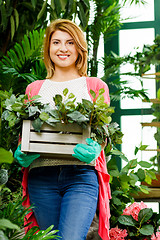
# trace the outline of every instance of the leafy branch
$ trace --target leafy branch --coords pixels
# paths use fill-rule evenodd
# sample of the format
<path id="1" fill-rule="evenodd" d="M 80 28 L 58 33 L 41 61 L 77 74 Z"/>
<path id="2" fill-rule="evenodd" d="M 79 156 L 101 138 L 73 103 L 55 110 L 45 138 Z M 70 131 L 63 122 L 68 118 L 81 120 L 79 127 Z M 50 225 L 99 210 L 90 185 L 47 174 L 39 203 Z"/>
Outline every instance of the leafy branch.
<path id="1" fill-rule="evenodd" d="M 109 106 L 105 101 L 103 94 L 105 89 L 99 89 L 99 95 L 96 99 L 96 93 L 91 90 L 91 94 L 95 101 L 92 102 L 83 98 L 81 102 L 76 102 L 76 98 L 74 94 L 69 92 L 67 88 L 63 90 L 63 95 L 56 94 L 53 98 L 53 103 L 54 107 L 48 104 L 44 104 L 42 98 L 38 95 L 32 97 L 25 95 L 20 95 L 17 97 L 10 92 L 10 97 L 3 100 L 2 104 L 4 109 L 2 116 L 2 119 L 5 124 L 5 127 L 8 128 L 8 127 L 12 129 L 12 134 L 16 135 L 21 134 L 22 124 L 23 120 L 28 119 L 32 121 L 32 124 L 35 130 L 39 132 L 44 122 L 54 127 L 56 126 L 56 123 L 60 122 L 65 124 L 72 123 L 76 123 L 85 128 L 89 124 L 91 127 L 91 138 L 101 144 L 108 138 L 109 140 L 109 152 L 112 144 L 121 144 L 123 134 L 122 134 L 117 123 L 111 123 L 111 116 L 114 112 L 114 108 Z M 5 95 L 8 96 L 8 94 Z"/>

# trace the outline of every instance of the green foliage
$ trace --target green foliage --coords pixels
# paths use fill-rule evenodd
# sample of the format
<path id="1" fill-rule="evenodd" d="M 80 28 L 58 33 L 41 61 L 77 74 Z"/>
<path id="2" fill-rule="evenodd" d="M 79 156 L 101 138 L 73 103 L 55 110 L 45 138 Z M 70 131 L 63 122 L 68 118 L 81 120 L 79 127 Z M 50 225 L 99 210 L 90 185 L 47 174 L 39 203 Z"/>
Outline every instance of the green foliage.
<path id="1" fill-rule="evenodd" d="M 140 72 L 139 74 L 135 68 L 135 71 L 131 72 L 123 72 L 123 73 L 119 71 L 122 66 L 128 63 L 132 65 L 138 64 L 137 63 L 137 56 L 133 56 L 133 57 L 129 55 L 127 56 L 121 57 L 116 54 L 112 52 L 111 51 L 110 55 L 104 57 L 101 61 L 101 62 L 104 66 L 105 72 L 103 79 L 112 79 L 107 81 L 108 85 L 112 90 L 114 86 L 114 91 L 110 92 L 110 95 L 111 99 L 116 100 L 120 100 L 120 98 L 125 98 L 127 97 L 133 99 L 138 97 L 139 98 L 149 100 L 148 96 L 147 91 L 143 86 L 143 81 L 141 77 Z M 135 77 L 135 81 L 139 82 L 140 86 L 140 88 L 138 89 L 134 89 L 129 86 L 128 76 L 133 76 Z M 118 77 L 121 76 L 125 76 L 127 80 L 122 80 Z"/>
<path id="2" fill-rule="evenodd" d="M 149 184 L 151 183 L 152 179 L 156 179 L 155 172 L 156 171 L 152 168 L 152 164 L 151 164 L 146 161 L 138 161 L 137 158 L 130 160 L 129 160 L 124 156 L 119 154 L 120 157 L 126 161 L 126 165 L 120 170 L 118 169 L 116 160 L 114 156 L 116 153 L 113 148 L 111 152 L 112 158 L 108 161 L 107 165 L 108 171 L 110 175 L 110 180 L 112 199 L 110 200 L 111 216 L 111 227 L 115 227 L 116 226 L 118 222 L 118 218 L 122 213 L 124 209 L 128 203 L 133 203 L 134 201 L 134 196 L 141 192 L 148 194 L 149 190 L 147 186 L 143 185 L 142 186 L 142 182 L 145 182 Z M 137 153 L 143 146 L 138 147 L 138 151 L 136 147 L 135 153 L 138 154 Z"/>
<path id="3" fill-rule="evenodd" d="M 0 59 L 4 54 L 5 56 L 7 52 L 14 44 L 14 42 L 20 42 L 25 34 L 30 31 L 33 31 L 34 28 L 39 26 L 40 25 L 42 26 L 40 27 L 46 26 L 46 22 L 44 16 L 37 24 L 37 16 L 40 10 L 43 3 L 43 0 L 28 0 L 30 1 L 24 0 L 19 0 L 15 1 L 11 0 L 6 0 L 4 1 L 0 1 Z"/>
<path id="4" fill-rule="evenodd" d="M 24 34 L 24 38 L 21 43 L 16 43 L 14 47 L 7 52 L 7 56 L 5 56 L 1 59 L 0 64 L 1 69 L 0 70 L 0 86 L 2 90 L 7 90 L 8 92 L 11 87 L 12 87 L 15 94 L 24 93 L 25 89 L 28 84 L 29 83 L 41 78 L 45 77 L 46 72 L 44 64 L 42 63 L 41 56 L 42 45 L 44 37 L 44 30 L 40 29 L 39 31 L 35 30 L 34 31 L 29 33 L 29 36 L 25 35 Z"/>
<path id="5" fill-rule="evenodd" d="M 118 219 L 118 223 L 119 221 L 118 227 L 121 229 L 126 229 L 128 234 L 126 238 L 125 239 L 137 240 L 144 239 L 144 237 L 146 237 L 145 239 L 151 239 L 151 236 L 157 232 L 159 225 L 160 227 L 159 217 L 160 219 L 160 214 L 154 213 L 153 214 L 153 210 L 150 208 L 144 208 L 140 210 L 138 214 L 138 219 L 136 220 L 131 216 L 133 215 L 121 215 Z"/>
<path id="6" fill-rule="evenodd" d="M 120 20 L 120 11 L 119 13 L 120 7 L 118 1 L 110 1 L 112 0 L 107 1 L 101 0 L 103 1 L 93 0 L 94 8 L 94 16 L 92 22 L 88 27 L 86 32 L 87 32 L 88 47 L 89 53 L 89 59 L 88 63 L 89 71 L 90 75 L 95 76 L 97 76 L 98 70 L 98 65 L 99 63 L 97 58 L 98 50 L 99 43 L 101 34 L 105 34 L 108 38 L 112 36 L 115 31 L 120 28 L 121 25 Z"/>
<path id="7" fill-rule="evenodd" d="M 90 5 L 89 0 L 79 0 L 81 1 L 75 0 L 51 0 L 51 1 L 50 5 L 47 0 L 43 2 L 43 4 L 41 9 L 37 17 L 37 21 L 38 21 L 42 18 L 47 15 L 47 12 L 51 13 L 49 17 L 51 21 L 52 20 L 56 19 L 61 18 L 67 19 L 74 20 L 77 18 L 78 18 L 80 22 L 80 26 L 84 29 L 86 28 L 88 24 L 89 16 Z"/>
<path id="8" fill-rule="evenodd" d="M 2 204 L 0 208 L 0 237 L 4 237 L 0 239 L 9 240 L 16 240 L 21 239 L 26 240 L 30 239 L 34 240 L 47 239 L 61 239 L 55 234 L 59 231 L 57 230 L 52 230 L 54 226 L 51 226 L 45 230 L 36 231 L 40 229 L 38 227 L 34 227 L 30 229 L 26 235 L 24 237 L 24 219 L 25 215 L 31 210 L 28 208 L 24 209 L 22 205 L 22 201 L 17 199 L 16 200 L 16 201 L 5 203 Z"/>
<path id="9" fill-rule="evenodd" d="M 100 89 L 98 98 L 93 103 L 89 100 L 83 99 L 81 103 L 76 101 L 76 99 L 73 93 L 69 93 L 67 88 L 63 90 L 63 95 L 56 95 L 52 98 L 55 105 L 55 109 L 48 104 L 42 104 L 40 96 L 37 95 L 32 98 L 28 97 L 25 95 L 20 95 L 17 97 L 13 94 L 3 102 L 3 106 L 5 109 L 2 115 L 2 119 L 4 122 L 6 128 L 11 128 L 13 136 L 17 135 L 21 132 L 22 122 L 24 119 L 28 119 L 32 120 L 32 124 L 35 130 L 39 132 L 43 123 L 45 122 L 50 125 L 54 127 L 57 122 L 62 122 L 66 124 L 75 122 L 85 128 L 88 123 L 91 127 L 91 137 L 100 143 L 104 143 L 107 136 L 111 140 L 110 147 L 113 144 L 120 144 L 123 134 L 121 133 L 117 124 L 113 124 L 109 125 L 111 121 L 111 116 L 114 111 L 114 108 L 108 106 L 104 101 L 104 89 Z M 95 92 L 91 91 L 91 95 L 95 96 Z"/>

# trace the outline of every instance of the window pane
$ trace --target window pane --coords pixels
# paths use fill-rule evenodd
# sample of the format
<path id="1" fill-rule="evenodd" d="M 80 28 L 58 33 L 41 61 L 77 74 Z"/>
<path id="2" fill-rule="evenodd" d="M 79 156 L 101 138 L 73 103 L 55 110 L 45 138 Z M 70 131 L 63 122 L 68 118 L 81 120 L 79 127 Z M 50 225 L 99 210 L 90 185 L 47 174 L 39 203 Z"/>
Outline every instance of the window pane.
<path id="1" fill-rule="evenodd" d="M 132 22 L 149 21 L 154 21 L 154 1 L 152 0 L 146 0 L 146 4 L 136 4 L 129 5 L 129 3 L 126 3 L 124 7 L 122 7 L 120 12 L 121 14 L 121 18 L 127 20 L 122 20 L 122 22 Z M 118 1 L 121 3 L 122 3 L 122 0 Z M 131 19 L 128 19 L 129 18 Z"/>
<path id="2" fill-rule="evenodd" d="M 154 117 L 151 115 L 140 115 L 138 116 L 122 116 L 121 119 L 121 129 L 124 135 L 122 141 L 123 139 L 122 148 L 122 152 L 127 156 L 129 160 L 134 159 L 135 159 L 135 155 L 134 154 L 135 147 L 138 147 L 142 141 L 143 146 L 144 145 L 148 145 L 148 149 L 155 149 L 156 147 L 156 141 L 154 138 L 154 133 L 156 132 L 156 128 L 152 127 L 141 127 L 141 122 L 151 122 Z M 150 157 L 154 156 L 157 153 L 155 152 L 143 151 L 142 153 L 141 151 L 136 155 L 136 159 L 138 157 L 139 160 L 142 160 L 149 161 Z"/>
<path id="3" fill-rule="evenodd" d="M 140 29 L 120 30 L 119 35 L 119 46 L 120 56 L 124 56 L 129 54 L 133 55 L 138 51 L 142 51 L 144 44 L 149 44 L 149 45 L 153 44 L 154 36 L 155 36 L 154 29 L 150 28 L 148 29 Z M 134 100 L 126 98 L 121 100 L 121 108 L 123 109 L 132 108 L 130 109 L 146 107 L 144 108 L 150 107 L 149 105 L 145 103 L 145 106 L 140 99 L 134 99 Z M 143 79 L 144 88 L 148 90 L 149 98 L 154 98 L 156 93 L 155 86 L 155 80 L 153 79 Z M 139 89 L 141 88 L 141 84 L 137 77 L 129 76 L 121 76 L 121 80 L 123 81 L 127 80 L 128 84 L 128 86 L 134 89 Z M 134 69 L 133 65 L 127 64 L 126 64 L 120 69 L 121 73 L 129 72 L 133 72 L 135 70 Z M 154 66 L 151 71 L 152 73 L 155 71 Z"/>

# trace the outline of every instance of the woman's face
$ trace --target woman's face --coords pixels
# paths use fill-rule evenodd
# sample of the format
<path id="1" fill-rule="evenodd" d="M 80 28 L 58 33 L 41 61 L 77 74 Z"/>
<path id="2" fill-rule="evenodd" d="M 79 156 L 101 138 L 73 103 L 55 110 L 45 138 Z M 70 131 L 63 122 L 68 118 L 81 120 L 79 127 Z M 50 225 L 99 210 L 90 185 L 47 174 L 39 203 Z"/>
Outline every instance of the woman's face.
<path id="1" fill-rule="evenodd" d="M 78 57 L 78 52 L 76 48 L 76 45 L 73 38 L 72 39 L 71 35 L 64 31 L 57 30 L 52 34 L 50 44 L 50 57 L 55 67 L 55 71 L 58 67 L 59 69 L 64 68 L 76 68 L 75 63 Z"/>

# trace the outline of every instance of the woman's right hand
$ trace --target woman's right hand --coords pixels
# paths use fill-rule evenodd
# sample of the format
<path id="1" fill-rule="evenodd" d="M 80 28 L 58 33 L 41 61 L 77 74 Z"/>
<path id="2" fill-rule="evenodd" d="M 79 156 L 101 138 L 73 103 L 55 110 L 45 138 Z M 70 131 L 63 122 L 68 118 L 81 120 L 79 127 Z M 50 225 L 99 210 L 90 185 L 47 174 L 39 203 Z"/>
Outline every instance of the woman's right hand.
<path id="1" fill-rule="evenodd" d="M 33 161 L 39 157 L 40 157 L 40 154 L 30 153 L 26 154 L 21 151 L 21 143 L 16 150 L 14 154 L 14 158 L 18 161 L 20 165 L 24 167 L 28 167 Z"/>

